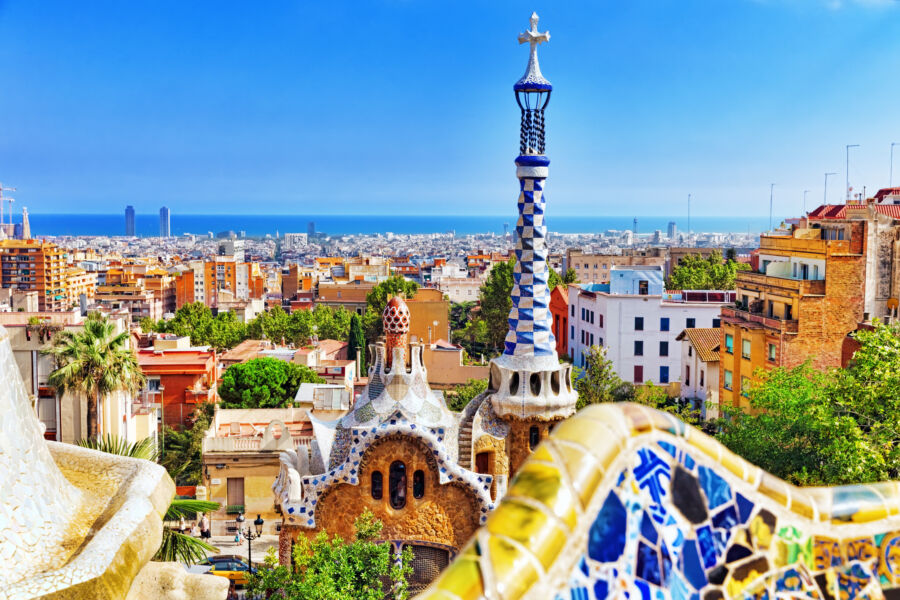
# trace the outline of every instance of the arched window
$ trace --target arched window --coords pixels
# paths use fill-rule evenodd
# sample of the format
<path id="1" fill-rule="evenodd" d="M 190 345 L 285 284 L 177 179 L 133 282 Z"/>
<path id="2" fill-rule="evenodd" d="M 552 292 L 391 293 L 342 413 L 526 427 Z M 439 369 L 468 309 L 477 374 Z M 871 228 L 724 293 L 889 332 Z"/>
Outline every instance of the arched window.
<path id="1" fill-rule="evenodd" d="M 414 498 L 419 499 L 423 497 L 425 493 L 425 476 L 424 471 L 420 470 L 415 470 L 413 477 L 413 494 Z"/>
<path id="2" fill-rule="evenodd" d="M 400 461 L 395 461 L 390 465 L 389 474 L 389 490 L 390 504 L 395 509 L 403 509 L 406 503 L 407 485 L 406 465 Z"/>
<path id="3" fill-rule="evenodd" d="M 371 492 L 372 498 L 378 500 L 382 499 L 383 495 L 383 474 L 379 471 L 374 471 L 371 476 Z"/>
<path id="4" fill-rule="evenodd" d="M 531 450 L 534 450 L 540 442 L 540 430 L 538 426 L 531 426 L 529 432 L 529 445 Z"/>

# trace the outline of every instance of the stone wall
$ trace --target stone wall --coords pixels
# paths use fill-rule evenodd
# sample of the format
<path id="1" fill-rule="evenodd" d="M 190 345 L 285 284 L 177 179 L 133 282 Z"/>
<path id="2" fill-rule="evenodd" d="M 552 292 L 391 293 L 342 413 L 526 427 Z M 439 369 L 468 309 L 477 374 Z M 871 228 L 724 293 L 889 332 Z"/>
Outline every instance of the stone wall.
<path id="1" fill-rule="evenodd" d="M 509 458 L 509 474 L 514 475 L 532 452 L 529 442 L 529 433 L 532 426 L 538 427 L 540 431 L 540 439 L 543 440 L 549 435 L 551 428 L 560 420 L 552 421 L 527 420 L 509 419 L 509 433 L 507 437 L 506 451 Z"/>
<path id="2" fill-rule="evenodd" d="M 296 529 L 294 535 L 306 534 L 311 537 L 323 529 L 330 534 L 337 534 L 346 539 L 353 539 L 353 521 L 367 508 L 384 524 L 382 539 L 431 542 L 452 547 L 457 551 L 466 543 L 478 526 L 480 513 L 476 507 L 474 493 L 453 482 L 440 486 L 436 464 L 428 450 L 415 439 L 394 436 L 370 448 L 360 463 L 360 485 L 339 484 L 319 500 L 316 511 L 316 529 Z M 390 504 L 389 467 L 396 459 L 406 464 L 407 474 L 406 507 L 395 510 Z M 425 493 L 422 499 L 414 499 L 412 488 L 413 473 L 421 468 L 425 473 Z M 371 491 L 371 475 L 376 469 L 383 475 L 383 491 L 381 500 L 372 499 Z"/>

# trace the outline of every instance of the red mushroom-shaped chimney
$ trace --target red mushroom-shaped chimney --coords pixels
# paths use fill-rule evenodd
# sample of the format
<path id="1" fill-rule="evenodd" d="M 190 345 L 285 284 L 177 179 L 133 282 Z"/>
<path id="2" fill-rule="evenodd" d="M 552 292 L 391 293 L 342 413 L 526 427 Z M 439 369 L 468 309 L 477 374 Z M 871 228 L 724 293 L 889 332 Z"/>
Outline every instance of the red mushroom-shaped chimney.
<path id="1" fill-rule="evenodd" d="M 407 361 L 408 337 L 410 318 L 409 310 L 404 300 L 397 295 L 389 299 L 382 316 L 385 336 L 386 358 L 387 367 L 391 367 L 393 356 L 393 348 L 400 348 L 405 361 Z"/>

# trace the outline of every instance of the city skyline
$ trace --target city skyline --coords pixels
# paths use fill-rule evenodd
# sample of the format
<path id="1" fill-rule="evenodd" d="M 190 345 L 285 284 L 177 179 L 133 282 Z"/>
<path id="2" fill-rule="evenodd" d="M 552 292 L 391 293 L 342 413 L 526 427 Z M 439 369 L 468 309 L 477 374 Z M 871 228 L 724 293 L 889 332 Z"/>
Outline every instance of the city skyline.
<path id="1" fill-rule="evenodd" d="M 520 56 L 514 43 L 493 34 L 500 29 L 515 35 L 527 26 L 511 2 L 459 6 L 451 13 L 424 4 L 380 2 L 365 7 L 271 5 L 265 13 L 228 3 L 215 12 L 173 4 L 124 8 L 107 2 L 84 7 L 7 2 L 0 9 L 0 72 L 8 92 L 0 100 L 0 180 L 18 187 L 18 201 L 35 213 L 68 212 L 119 213 L 127 203 L 146 215 L 165 203 L 175 214 L 204 212 L 275 214 L 391 214 L 503 214 L 509 180 L 503 174 L 518 124 L 506 111 Z M 897 2 L 739 1 L 710 9 L 704 2 L 668 3 L 634 2 L 627 6 L 533 3 L 547 29 L 559 38 L 540 57 L 556 88 L 548 147 L 558 163 L 550 190 L 557 216 L 684 214 L 690 192 L 693 215 L 768 216 L 769 184 L 775 182 L 775 214 L 799 215 L 806 189 L 809 210 L 821 203 L 824 172 L 831 172 L 829 202 L 839 201 L 844 186 L 845 144 L 861 144 L 851 154 L 851 184 L 871 192 L 888 185 L 890 144 L 900 140 L 900 121 L 891 101 L 900 86 L 887 76 L 900 63 L 883 23 L 899 16 Z M 387 140 L 389 156 L 376 149 Z"/>

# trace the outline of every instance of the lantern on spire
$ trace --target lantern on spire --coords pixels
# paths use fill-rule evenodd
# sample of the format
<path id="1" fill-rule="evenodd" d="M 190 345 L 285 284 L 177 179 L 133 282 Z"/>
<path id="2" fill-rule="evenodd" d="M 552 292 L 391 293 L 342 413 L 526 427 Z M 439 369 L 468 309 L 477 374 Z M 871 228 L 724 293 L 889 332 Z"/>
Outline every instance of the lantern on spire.
<path id="1" fill-rule="evenodd" d="M 520 34 L 518 40 L 520 44 L 530 43 L 530 55 L 525 74 L 513 85 L 516 99 L 521 111 L 520 144 L 520 155 L 543 155 L 545 151 L 545 135 L 544 112 L 552 91 L 552 84 L 541 74 L 537 53 L 539 44 L 550 41 L 550 32 L 538 32 L 539 16 L 534 12 L 530 19 L 530 29 Z"/>

